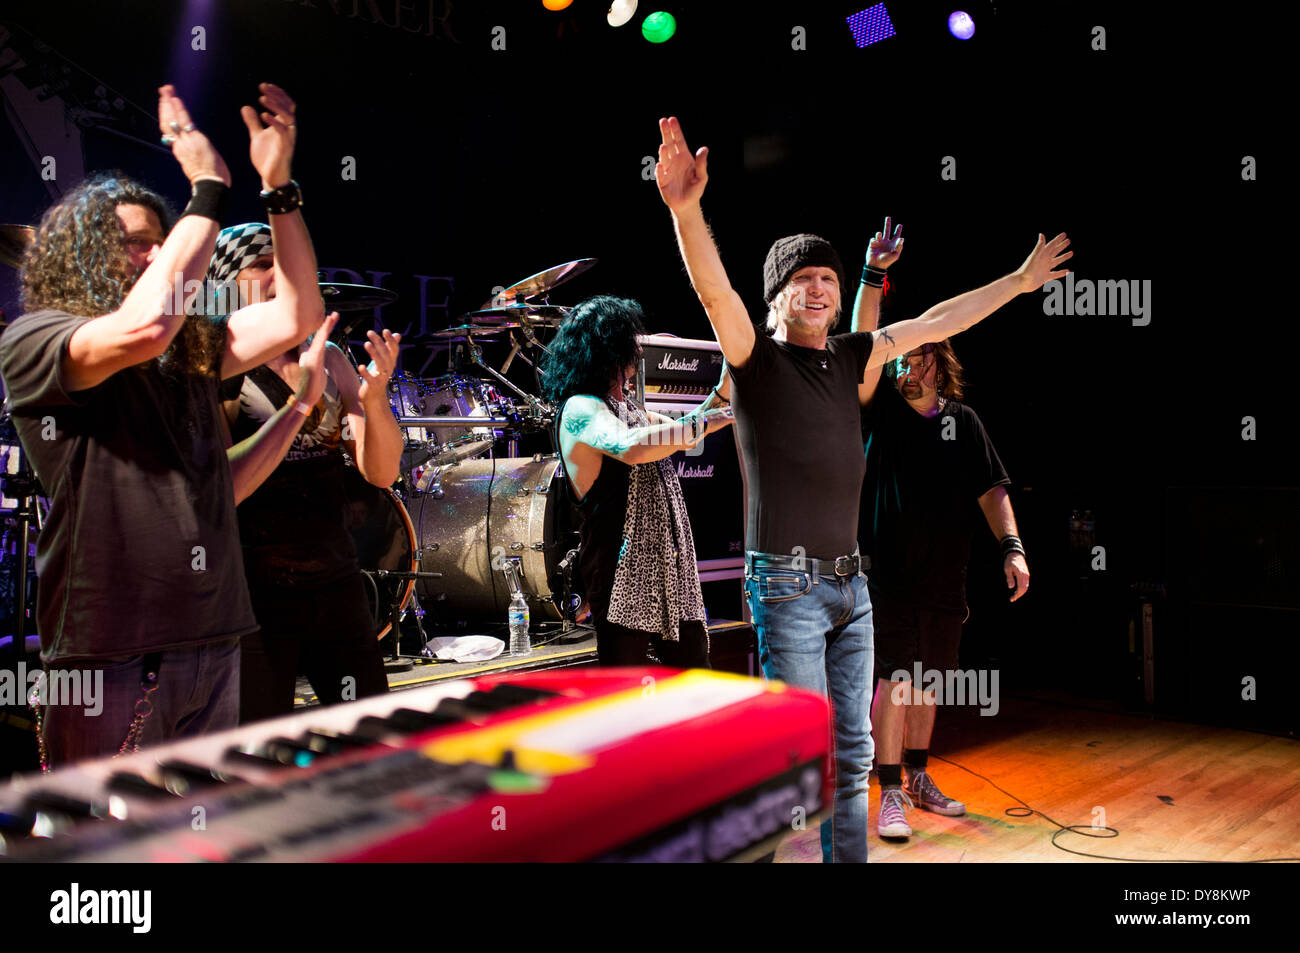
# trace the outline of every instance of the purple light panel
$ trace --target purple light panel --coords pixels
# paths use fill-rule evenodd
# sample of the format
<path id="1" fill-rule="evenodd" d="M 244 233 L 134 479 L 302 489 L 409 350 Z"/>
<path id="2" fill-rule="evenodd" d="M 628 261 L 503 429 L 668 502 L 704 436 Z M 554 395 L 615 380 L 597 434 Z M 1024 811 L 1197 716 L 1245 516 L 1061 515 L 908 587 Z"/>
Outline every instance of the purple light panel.
<path id="1" fill-rule="evenodd" d="M 862 48 L 897 34 L 882 1 L 847 18 L 847 23 L 854 36 L 857 48 Z"/>

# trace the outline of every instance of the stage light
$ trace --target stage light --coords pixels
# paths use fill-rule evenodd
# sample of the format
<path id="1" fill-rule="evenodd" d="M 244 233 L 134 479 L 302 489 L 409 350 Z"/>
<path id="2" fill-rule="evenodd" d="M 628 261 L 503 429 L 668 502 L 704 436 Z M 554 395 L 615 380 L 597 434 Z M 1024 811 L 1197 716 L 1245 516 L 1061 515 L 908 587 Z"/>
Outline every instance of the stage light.
<path id="1" fill-rule="evenodd" d="M 948 19 L 948 27 L 951 34 L 959 40 L 969 40 L 975 33 L 975 24 L 973 19 L 968 13 L 959 10 L 952 13 Z"/>
<path id="2" fill-rule="evenodd" d="M 676 21 L 672 14 L 661 11 L 649 14 L 642 25 L 642 33 L 644 38 L 652 43 L 664 43 L 674 35 L 676 28 Z"/>
<path id="3" fill-rule="evenodd" d="M 854 36 L 857 48 L 862 48 L 897 34 L 883 2 L 858 12 L 847 18 L 847 23 Z"/>
<path id="4" fill-rule="evenodd" d="M 550 11 L 559 11 L 565 9 L 570 6 L 573 0 L 543 0 L 543 6 Z"/>
<path id="5" fill-rule="evenodd" d="M 634 16 L 637 6 L 637 0 L 615 0 L 610 6 L 607 15 L 607 22 L 614 27 L 619 27 L 629 22 Z"/>

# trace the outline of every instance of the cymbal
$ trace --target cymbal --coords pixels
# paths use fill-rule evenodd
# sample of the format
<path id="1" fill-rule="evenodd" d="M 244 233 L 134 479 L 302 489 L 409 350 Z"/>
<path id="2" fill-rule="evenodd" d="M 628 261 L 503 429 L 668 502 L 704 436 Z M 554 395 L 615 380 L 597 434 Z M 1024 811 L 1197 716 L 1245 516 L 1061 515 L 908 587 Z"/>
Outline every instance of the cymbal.
<path id="1" fill-rule="evenodd" d="M 553 267 L 523 280 L 505 289 L 495 298 L 487 303 L 484 308 L 491 308 L 496 301 L 507 301 L 521 297 L 527 299 L 542 295 L 566 281 L 586 271 L 597 263 L 596 258 L 586 258 L 572 261 Z"/>
<path id="2" fill-rule="evenodd" d="M 366 310 L 385 305 L 397 300 L 398 296 L 395 292 L 380 287 L 340 283 L 320 283 L 319 287 L 325 302 L 327 311 L 347 311 Z"/>
<path id="3" fill-rule="evenodd" d="M 461 341 L 467 340 L 471 337 L 484 337 L 498 334 L 509 328 L 520 327 L 516 324 L 503 324 L 498 326 L 486 327 L 471 325 L 463 325 L 432 332 L 428 336 L 434 338 Z"/>
<path id="4" fill-rule="evenodd" d="M 557 326 L 570 309 L 562 306 L 524 303 L 503 305 L 470 312 L 461 316 L 463 320 L 482 326 L 503 327 L 518 327 L 522 324 L 533 326 Z"/>
<path id="5" fill-rule="evenodd" d="M 12 267 L 18 267 L 24 253 L 34 240 L 35 230 L 33 226 L 5 224 L 0 226 L 0 263 Z"/>

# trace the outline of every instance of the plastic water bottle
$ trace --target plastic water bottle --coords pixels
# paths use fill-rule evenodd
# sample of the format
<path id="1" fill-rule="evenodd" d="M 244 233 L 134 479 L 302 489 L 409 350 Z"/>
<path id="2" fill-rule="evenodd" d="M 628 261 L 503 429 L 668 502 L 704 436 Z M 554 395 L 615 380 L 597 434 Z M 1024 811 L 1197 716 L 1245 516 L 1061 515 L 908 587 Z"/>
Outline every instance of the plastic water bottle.
<path id="1" fill-rule="evenodd" d="M 526 600 L 522 591 L 516 590 L 511 599 L 508 611 L 508 624 L 510 636 L 509 651 L 510 656 L 526 656 L 531 654 L 531 646 L 529 640 L 529 610 Z"/>

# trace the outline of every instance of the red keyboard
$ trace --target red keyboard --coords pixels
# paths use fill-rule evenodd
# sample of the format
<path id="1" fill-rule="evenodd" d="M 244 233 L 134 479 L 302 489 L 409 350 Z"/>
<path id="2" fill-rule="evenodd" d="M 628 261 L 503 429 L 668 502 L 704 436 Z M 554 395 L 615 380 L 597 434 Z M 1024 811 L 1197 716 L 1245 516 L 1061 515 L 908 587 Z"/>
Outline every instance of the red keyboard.
<path id="1" fill-rule="evenodd" d="M 766 852 L 785 834 L 822 818 L 832 793 L 828 704 L 817 693 L 740 676 L 697 670 L 595 668 L 491 676 L 445 683 L 302 713 L 39 775 L 21 776 L 0 790 L 0 856 L 13 861 L 712 861 L 748 859 Z"/>

